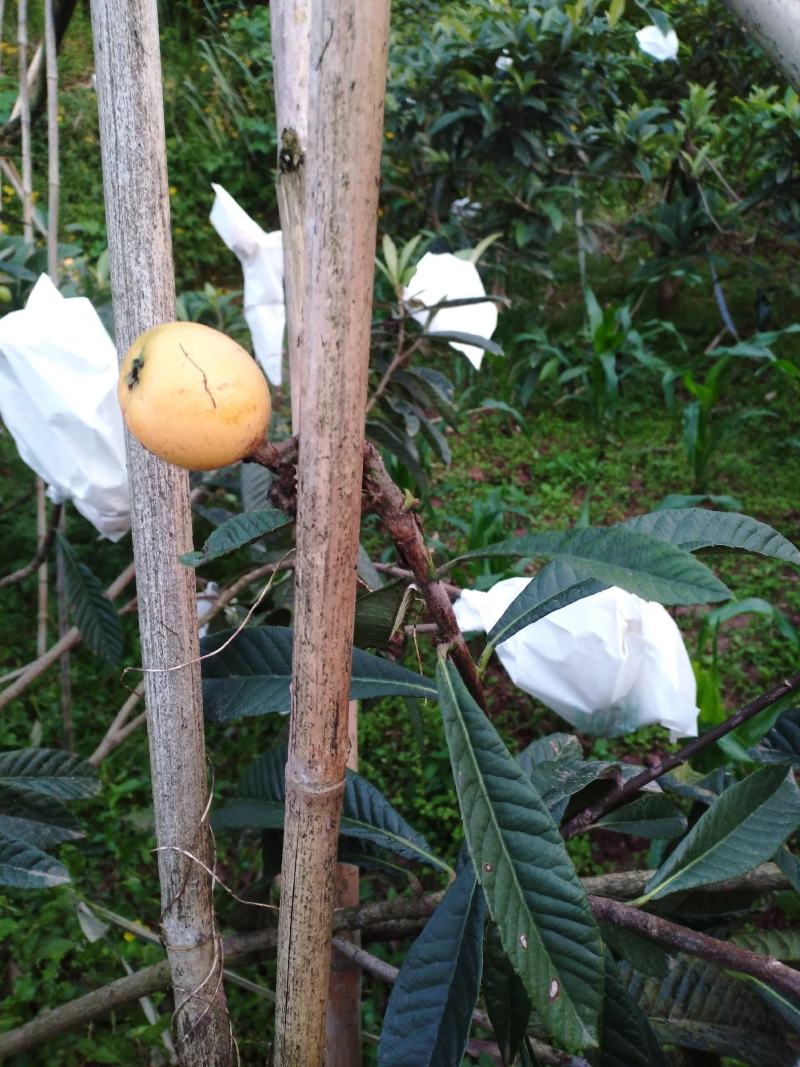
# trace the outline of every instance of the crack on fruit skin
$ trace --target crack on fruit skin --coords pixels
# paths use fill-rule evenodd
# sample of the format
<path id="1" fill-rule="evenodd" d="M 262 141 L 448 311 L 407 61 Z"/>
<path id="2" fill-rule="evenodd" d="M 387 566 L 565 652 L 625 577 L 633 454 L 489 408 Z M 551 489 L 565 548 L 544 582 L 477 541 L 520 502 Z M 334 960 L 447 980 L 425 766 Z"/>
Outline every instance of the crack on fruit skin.
<path id="1" fill-rule="evenodd" d="M 191 358 L 183 345 L 179 343 L 179 346 L 184 355 L 200 373 L 203 379 L 204 388 L 210 399 L 215 410 L 217 405 L 214 397 L 209 388 L 207 378 L 205 373 L 199 365 L 193 360 Z"/>
<path id="2" fill-rule="evenodd" d="M 130 391 L 139 384 L 141 372 L 145 363 L 144 354 L 144 347 L 134 359 L 133 359 L 130 370 L 126 376 L 125 381 Z"/>

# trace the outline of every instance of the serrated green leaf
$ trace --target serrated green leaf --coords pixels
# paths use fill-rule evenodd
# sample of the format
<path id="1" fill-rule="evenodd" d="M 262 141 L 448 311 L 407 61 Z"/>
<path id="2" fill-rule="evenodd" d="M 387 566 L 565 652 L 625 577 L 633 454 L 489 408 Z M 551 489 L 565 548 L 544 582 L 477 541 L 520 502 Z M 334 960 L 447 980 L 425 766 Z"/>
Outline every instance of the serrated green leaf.
<path id="1" fill-rule="evenodd" d="M 181 555 L 180 562 L 189 567 L 197 567 L 252 543 L 273 532 L 291 524 L 293 520 L 283 512 L 273 507 L 267 507 L 256 511 L 235 515 L 216 528 L 205 543 L 202 549 Z"/>
<path id="2" fill-rule="evenodd" d="M 800 708 L 791 708 L 784 712 L 758 744 L 748 750 L 748 754 L 759 763 L 781 763 L 790 764 L 795 771 L 800 770 Z"/>
<path id="3" fill-rule="evenodd" d="M 203 660 L 203 684 L 205 715 L 211 721 L 224 722 L 248 716 L 289 712 L 293 633 L 291 629 L 282 627 L 247 627 L 221 652 Z M 436 690 L 430 681 L 390 661 L 354 648 L 351 690 L 351 699 L 355 699 L 396 694 L 420 697 L 436 697 Z M 201 640 L 201 651 L 205 656 L 223 647 L 234 631 L 213 633 Z"/>
<path id="4" fill-rule="evenodd" d="M 787 879 L 794 890 L 800 892 L 800 859 L 785 846 L 778 850 L 774 857 L 774 861 Z"/>
<path id="5" fill-rule="evenodd" d="M 354 643 L 359 647 L 382 648 L 386 646 L 395 630 L 403 625 L 403 619 L 412 598 L 407 592 L 409 584 L 402 579 L 386 584 L 382 588 L 360 595 L 356 602 L 354 633 Z"/>
<path id="6" fill-rule="evenodd" d="M 23 840 L 11 837 L 0 830 L 0 885 L 23 889 L 40 889 L 64 884 L 70 881 L 69 873 L 65 867 L 51 856 Z"/>
<path id="7" fill-rule="evenodd" d="M 641 796 L 631 803 L 610 813 L 594 824 L 604 829 L 651 839 L 671 839 L 685 832 L 687 825 L 686 816 L 666 797 L 662 795 Z"/>
<path id="8" fill-rule="evenodd" d="M 530 774 L 532 768 L 535 764 L 548 763 L 575 763 L 583 760 L 583 750 L 579 739 L 574 735 L 556 732 L 535 739 L 518 754 L 517 759 L 526 774 Z"/>
<path id="9" fill-rule="evenodd" d="M 525 987 L 502 949 L 499 932 L 495 923 L 490 922 L 487 926 L 484 942 L 483 995 L 487 1011 L 500 1052 L 504 1067 L 509 1067 L 513 1062 L 526 1034 L 531 1011 L 531 1005 Z"/>
<path id="10" fill-rule="evenodd" d="M 412 859 L 449 872 L 451 868 L 433 853 L 425 838 L 406 821 L 375 786 L 366 779 L 354 772 L 348 770 L 346 777 L 341 832 L 344 836 L 361 838 L 375 845 L 408 859 Z"/>
<path id="11" fill-rule="evenodd" d="M 340 832 L 343 837 L 359 839 L 400 856 L 449 872 L 450 868 L 432 852 L 425 838 L 404 819 L 376 787 L 360 775 L 347 770 Z M 214 829 L 283 829 L 285 794 L 284 771 L 287 757 L 286 745 L 281 745 L 269 750 L 250 767 L 237 788 L 238 796 L 217 811 L 213 821 Z"/>
<path id="12" fill-rule="evenodd" d="M 388 234 L 384 234 L 382 240 L 382 249 L 385 263 L 389 276 L 396 284 L 399 278 L 399 267 L 398 252 L 395 243 Z"/>
<path id="13" fill-rule="evenodd" d="M 615 28 L 625 11 L 626 0 L 611 0 L 607 14 L 608 23 L 611 30 Z"/>
<path id="14" fill-rule="evenodd" d="M 618 965 L 620 975 L 629 993 L 648 1017 L 659 1039 L 666 1043 L 712 1052 L 746 1062 L 754 1067 L 797 1067 L 797 1056 L 782 1038 L 774 1015 L 745 983 L 705 961 L 676 956 L 664 980 L 644 977 L 623 961 Z"/>
<path id="15" fill-rule="evenodd" d="M 771 928 L 767 929 L 744 930 L 736 931 L 730 935 L 729 940 L 739 947 L 786 962 L 800 962 L 800 930 Z"/>
<path id="16" fill-rule="evenodd" d="M 72 547 L 67 540 L 57 533 L 57 544 L 63 558 L 66 593 L 70 611 L 75 625 L 89 648 L 113 665 L 118 664 L 122 656 L 123 642 L 122 628 L 118 614 L 110 600 L 104 594 L 103 587 L 99 580 L 85 564 L 79 561 Z"/>
<path id="17" fill-rule="evenodd" d="M 446 894 L 406 956 L 389 999 L 378 1050 L 378 1067 L 451 1067 L 460 1064 L 469 1035 L 471 1020 L 480 987 L 485 904 L 471 864 L 467 864 Z"/>
<path id="18" fill-rule="evenodd" d="M 631 773 L 636 774 L 640 768 L 609 761 L 588 761 L 584 759 L 580 743 L 574 735 L 555 733 L 535 740 L 516 756 L 516 760 L 530 779 L 556 821 L 560 821 L 569 798 L 600 778 L 618 776 L 624 767 L 630 767 Z"/>
<path id="19" fill-rule="evenodd" d="M 502 347 L 496 342 L 486 337 L 470 333 L 450 330 L 446 331 L 435 330 L 426 332 L 426 336 L 432 339 L 445 341 L 449 343 L 465 344 L 476 347 L 495 355 L 503 355 Z M 465 303 L 476 303 L 485 302 L 485 298 L 480 298 L 476 300 L 452 301 L 443 302 L 440 306 L 445 307 L 450 307 Z"/>
<path id="20" fill-rule="evenodd" d="M 669 956 L 660 946 L 644 937 L 624 928 L 601 922 L 600 927 L 603 940 L 618 960 L 625 961 L 642 974 L 660 979 L 667 975 L 669 967 Z"/>
<path id="21" fill-rule="evenodd" d="M 452 453 L 446 437 L 435 423 L 421 412 L 419 408 L 415 408 L 419 420 L 421 433 L 429 442 L 441 461 L 446 466 L 450 466 L 452 459 Z"/>
<path id="22" fill-rule="evenodd" d="M 573 568 L 578 579 L 594 579 L 607 585 L 615 585 L 644 598 L 667 604 L 689 604 L 704 603 L 730 598 L 730 591 L 706 567 L 685 550 L 657 537 L 619 526 L 610 528 L 589 528 L 559 532 L 541 532 L 507 540 L 466 554 L 461 559 L 500 557 L 545 557 L 565 562 Z M 658 513 L 668 516 L 673 512 Z"/>
<path id="23" fill-rule="evenodd" d="M 384 581 L 379 571 L 378 571 L 361 543 L 359 543 L 357 562 L 357 574 L 360 580 L 365 583 L 369 591 L 374 591 L 383 587 Z"/>
<path id="24" fill-rule="evenodd" d="M 437 672 L 441 708 L 466 838 L 491 913 L 499 929 L 503 948 L 521 979 L 546 1030 L 559 1043 L 576 1051 L 596 1041 L 604 968 L 601 940 L 584 892 L 553 819 L 529 779 L 523 773 L 465 687 L 453 665 L 439 661 Z"/>
<path id="25" fill-rule="evenodd" d="M 629 994 L 617 971 L 617 967 L 613 959 L 607 953 L 605 983 L 600 1035 L 600 1051 L 596 1067 L 668 1067 L 668 1062 L 645 1014 Z"/>
<path id="26" fill-rule="evenodd" d="M 241 463 L 240 477 L 242 505 L 244 512 L 254 512 L 269 507 L 269 492 L 273 482 L 273 472 L 257 463 Z"/>
<path id="27" fill-rule="evenodd" d="M 0 829 L 9 836 L 23 840 L 38 848 L 44 849 L 68 840 L 74 840 L 83 836 L 78 820 L 61 801 L 20 785 L 12 783 L 7 779 L 0 784 Z"/>
<path id="28" fill-rule="evenodd" d="M 0 787 L 10 786 L 18 787 L 51 797 L 65 800 L 85 798 L 93 795 L 101 788 L 96 769 L 78 757 L 62 750 L 30 748 L 0 753 Z"/>
<path id="29" fill-rule="evenodd" d="M 749 975 L 742 975 L 740 979 L 747 983 L 768 1006 L 796 1033 L 800 1033 L 800 1004 L 783 991 L 774 989 L 763 981 Z"/>
<path id="30" fill-rule="evenodd" d="M 419 367 L 409 367 L 398 371 L 393 376 L 392 381 L 400 386 L 410 395 L 413 400 L 425 409 L 438 412 L 448 422 L 455 425 L 457 413 L 453 403 L 453 385 L 441 372 L 429 368 Z"/>
<path id="31" fill-rule="evenodd" d="M 800 793 L 791 774 L 781 765 L 763 767 L 729 788 L 708 808 L 651 879 L 641 902 L 679 891 L 723 881 L 743 874 L 771 858 L 800 822 Z"/>
<path id="32" fill-rule="evenodd" d="M 560 820 L 563 816 L 568 799 L 599 779 L 611 776 L 620 765 L 605 761 L 587 761 L 583 760 L 572 762 L 564 761 L 542 762 L 531 767 L 529 776 L 535 788 L 555 819 Z"/>
<path id="33" fill-rule="evenodd" d="M 660 511 L 632 518 L 623 524 L 626 529 L 649 534 L 690 551 L 716 547 L 748 551 L 800 565 L 800 550 L 769 525 L 739 513 L 710 511 L 701 507 Z"/>

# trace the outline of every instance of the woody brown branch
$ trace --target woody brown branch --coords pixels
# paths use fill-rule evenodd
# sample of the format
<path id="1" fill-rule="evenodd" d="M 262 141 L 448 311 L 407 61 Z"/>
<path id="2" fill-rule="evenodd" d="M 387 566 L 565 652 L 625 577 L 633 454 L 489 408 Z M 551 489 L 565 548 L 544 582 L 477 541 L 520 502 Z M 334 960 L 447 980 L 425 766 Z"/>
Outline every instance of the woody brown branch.
<path id="1" fill-rule="evenodd" d="M 713 939 L 603 896 L 635 897 L 640 894 L 654 872 L 642 869 L 583 879 L 596 920 L 632 928 L 653 940 L 746 973 L 754 973 L 752 966 L 771 984 L 775 984 L 775 974 L 782 975 L 791 969 L 768 959 Z M 0 1036 L 0 1059 L 29 1050 L 64 1033 L 98 1019 L 141 998 L 166 989 L 170 983 L 169 964 L 164 960 L 42 1014 L 31 1021 Z M 365 940 L 384 940 L 412 934 L 433 912 L 444 895 L 442 891 L 418 897 L 378 901 L 334 912 L 333 933 L 361 930 Z M 273 927 L 253 933 L 233 935 L 223 941 L 225 966 L 275 952 L 278 931 Z M 737 892 L 743 889 L 766 892 L 788 888 L 789 884 L 776 865 L 769 863 L 761 866 L 736 879 L 704 887 L 703 892 Z"/>
<path id="2" fill-rule="evenodd" d="M 567 839 L 586 829 L 607 813 L 614 810 L 648 784 L 687 761 L 762 711 L 771 706 L 784 697 L 800 689 L 800 671 L 747 703 L 726 720 L 695 738 L 674 754 L 666 756 L 652 767 L 612 789 L 603 799 L 581 811 L 562 827 L 562 835 Z"/>
<path id="3" fill-rule="evenodd" d="M 480 677 L 462 635 L 454 614 L 447 585 L 437 578 L 431 557 L 425 544 L 419 519 L 412 500 L 408 499 L 391 478 L 377 449 L 369 442 L 364 443 L 363 509 L 377 514 L 393 542 L 402 562 L 410 571 L 431 616 L 438 628 L 441 642 L 447 645 L 454 663 L 472 696 L 485 712 L 486 704 Z M 247 458 L 268 468 L 277 476 L 278 495 L 273 497 L 274 502 L 285 510 L 293 511 L 291 495 L 286 493 L 293 484 L 297 450 L 297 438 L 291 438 L 277 445 L 266 442 Z"/>

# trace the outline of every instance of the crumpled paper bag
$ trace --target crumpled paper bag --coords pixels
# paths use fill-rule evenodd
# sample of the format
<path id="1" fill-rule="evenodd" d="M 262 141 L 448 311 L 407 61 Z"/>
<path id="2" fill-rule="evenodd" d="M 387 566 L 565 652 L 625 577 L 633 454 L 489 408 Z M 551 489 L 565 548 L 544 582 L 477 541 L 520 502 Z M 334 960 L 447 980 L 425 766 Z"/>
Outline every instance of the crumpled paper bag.
<path id="1" fill-rule="evenodd" d="M 47 275 L 39 277 L 24 308 L 0 318 L 0 415 L 14 439 L 21 457 L 49 486 L 48 496 L 57 503 L 68 500 L 107 538 L 117 542 L 130 528 L 130 510 L 122 418 L 117 398 L 118 366 L 115 347 L 88 298 L 63 298 Z"/>
<path id="2" fill-rule="evenodd" d="M 244 316 L 251 334 L 254 354 L 271 384 L 279 387 L 282 377 L 282 357 L 285 317 L 283 278 L 283 251 L 281 231 L 265 232 L 221 185 L 211 183 L 216 195 L 210 215 L 210 221 L 224 242 L 241 262 L 244 281 Z"/>
<path id="3" fill-rule="evenodd" d="M 451 253 L 426 253 L 417 264 L 415 272 L 403 291 L 403 300 L 413 318 L 428 334 L 445 333 L 466 333 L 490 339 L 497 325 L 498 315 L 496 304 L 492 301 L 441 308 L 432 314 L 430 309 L 443 301 L 466 299 L 485 296 L 486 292 L 476 266 L 469 260 L 462 259 Z M 481 347 L 451 340 L 450 346 L 463 353 L 475 368 L 479 369 L 485 353 Z"/>
<path id="4" fill-rule="evenodd" d="M 669 29 L 666 34 L 657 26 L 651 24 L 637 31 L 636 38 L 640 48 L 643 52 L 660 62 L 678 59 L 679 42 L 675 29 Z"/>
<path id="5" fill-rule="evenodd" d="M 608 737 L 628 733 L 648 724 L 658 723 L 670 730 L 673 738 L 697 735 L 696 681 L 679 629 L 664 607 L 612 587 L 556 611 L 525 628 L 497 646 L 498 657 L 514 683 L 585 733 Z M 500 581 L 487 591 L 464 590 L 453 606 L 461 631 L 489 631 L 531 579 L 513 578 Z"/>

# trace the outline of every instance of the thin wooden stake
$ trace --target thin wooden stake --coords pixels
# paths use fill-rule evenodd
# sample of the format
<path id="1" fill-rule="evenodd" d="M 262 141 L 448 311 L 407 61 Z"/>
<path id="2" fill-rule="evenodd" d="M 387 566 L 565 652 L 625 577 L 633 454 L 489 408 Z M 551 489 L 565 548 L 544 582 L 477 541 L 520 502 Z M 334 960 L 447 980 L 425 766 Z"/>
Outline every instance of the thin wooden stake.
<path id="1" fill-rule="evenodd" d="M 309 62 L 311 39 L 311 0 L 274 0 L 270 6 L 277 123 L 281 138 L 278 157 L 277 193 L 283 238 L 292 433 L 298 435 L 303 382 L 302 343 L 302 314 L 305 228 L 305 156 L 308 138 Z M 331 965 L 331 992 L 326 1015 L 325 1067 L 359 1067 L 361 1060 L 361 968 L 334 952 Z M 359 901 L 359 874 L 357 866 L 338 864 L 336 870 L 336 907 L 357 905 Z M 352 701 L 349 710 L 349 731 L 351 746 L 348 767 L 357 770 L 357 702 Z M 357 944 L 360 935 L 352 934 Z"/>
<path id="2" fill-rule="evenodd" d="M 46 72 L 47 104 L 48 164 L 48 273 L 53 284 L 58 288 L 59 280 L 58 243 L 60 183 L 59 162 L 58 91 L 57 49 L 53 7 L 53 0 L 44 0 L 44 37 Z"/>
<path id="3" fill-rule="evenodd" d="M 308 147 L 305 158 L 306 186 L 303 322 L 304 376 L 300 410 L 293 701 L 286 780 L 286 808 L 279 931 L 275 1067 L 318 1067 L 322 1063 L 335 881 L 337 835 L 348 750 L 348 703 L 355 597 L 355 574 L 361 506 L 362 453 L 371 321 L 371 306 L 389 14 L 389 0 L 353 0 L 345 6 L 333 0 L 320 0 L 314 5 L 311 32 Z"/>
<path id="4" fill-rule="evenodd" d="M 357 960 L 340 952 L 334 947 L 332 954 L 330 988 L 326 1017 L 326 1038 L 324 1067 L 360 1067 L 362 1059 L 361 1022 L 361 966 Z M 336 864 L 336 909 L 357 906 L 360 899 L 358 866 L 349 864 Z M 358 770 L 358 702 L 352 700 L 349 706 L 349 727 L 350 751 L 347 763 L 349 769 Z M 355 931 L 340 938 L 356 947 L 361 946 L 360 932 Z"/>
<path id="5" fill-rule="evenodd" d="M 272 0 L 270 8 L 276 114 L 279 137 L 277 193 L 283 242 L 290 391 L 293 435 L 299 433 L 300 401 L 303 390 L 302 342 L 302 315 L 305 230 L 305 161 L 308 137 L 309 80 L 309 59 L 311 43 L 311 0 Z"/>
<path id="6" fill-rule="evenodd" d="M 19 68 L 19 97 L 21 133 L 23 230 L 23 238 L 27 245 L 33 242 L 32 215 L 33 211 L 32 192 L 32 167 L 30 113 L 30 108 L 27 69 L 28 41 L 27 28 L 27 0 L 18 0 L 17 27 L 18 60 Z"/>
<path id="7" fill-rule="evenodd" d="M 48 210 L 47 251 L 48 273 L 53 285 L 59 287 L 58 245 L 59 183 L 59 145 L 57 109 L 58 100 L 57 52 L 53 8 L 53 0 L 44 0 L 44 45 L 46 69 L 48 156 Z M 70 653 L 67 649 L 60 658 L 59 665 L 63 745 L 69 751 L 74 751 L 70 666 Z M 63 639 L 70 627 L 66 590 L 66 573 L 63 554 L 59 546 L 56 553 L 56 595 L 58 632 L 59 640 Z M 59 530 L 63 535 L 66 531 L 66 504 L 59 517 Z"/>
<path id="8" fill-rule="evenodd" d="M 47 650 L 48 636 L 48 565 L 46 558 L 40 565 L 37 571 L 37 638 L 36 643 L 37 657 L 41 657 Z M 48 527 L 45 490 L 45 483 L 39 476 L 35 478 L 36 493 L 36 509 L 37 545 L 42 545 L 43 540 L 47 537 Z"/>
<path id="9" fill-rule="evenodd" d="M 126 446 L 132 505 L 132 525 L 146 698 L 162 910 L 161 925 L 171 971 L 175 1003 L 174 1028 L 181 1067 L 225 1067 L 234 1061 L 233 1043 L 222 984 L 222 953 L 212 905 L 212 882 L 205 870 L 214 865 L 208 823 L 208 797 L 201 697 L 194 572 L 181 566 L 177 557 L 193 547 L 188 473 L 153 457 L 127 435 Z M 176 317 L 156 0 L 92 0 L 101 148 L 117 348 L 120 358 L 142 330 Z"/>

